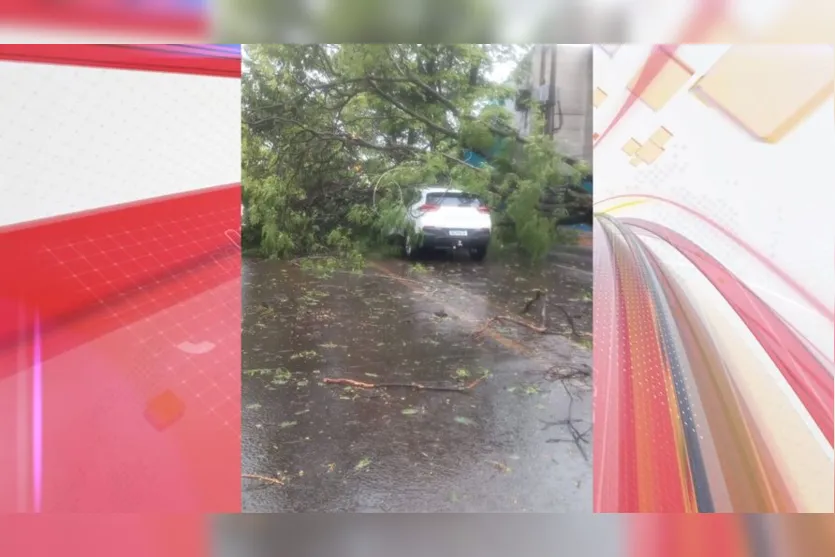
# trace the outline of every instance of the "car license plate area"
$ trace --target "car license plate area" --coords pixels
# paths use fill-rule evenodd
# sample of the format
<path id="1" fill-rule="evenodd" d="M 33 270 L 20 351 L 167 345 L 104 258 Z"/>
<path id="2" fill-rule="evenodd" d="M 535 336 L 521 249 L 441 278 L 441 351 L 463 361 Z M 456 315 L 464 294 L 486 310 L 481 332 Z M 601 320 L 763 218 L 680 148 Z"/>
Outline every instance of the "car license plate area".
<path id="1" fill-rule="evenodd" d="M 467 231 L 457 230 L 450 230 L 448 234 L 452 237 L 465 237 L 468 235 Z"/>

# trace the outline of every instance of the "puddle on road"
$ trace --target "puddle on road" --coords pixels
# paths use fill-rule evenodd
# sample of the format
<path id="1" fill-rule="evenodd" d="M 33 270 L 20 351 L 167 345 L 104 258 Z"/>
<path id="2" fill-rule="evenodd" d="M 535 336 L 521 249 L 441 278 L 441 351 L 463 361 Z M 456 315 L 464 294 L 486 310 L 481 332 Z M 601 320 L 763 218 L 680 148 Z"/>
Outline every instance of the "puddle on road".
<path id="1" fill-rule="evenodd" d="M 588 512 L 591 508 L 591 396 L 589 379 L 557 380 L 545 370 L 590 370 L 591 356 L 581 341 L 533 333 L 514 325 L 498 325 L 498 334 L 529 346 L 532 352 L 523 356 L 487 338 L 472 338 L 488 317 L 503 312 L 518 314 L 532 290 L 549 286 L 548 327 L 571 334 L 558 304 L 574 314 L 574 328 L 587 331 L 591 328 L 591 280 L 553 268 L 532 273 L 510 264 L 427 261 L 415 268 L 390 260 L 359 274 L 341 272 L 322 278 L 283 262 L 245 260 L 243 267 L 243 378 L 242 471 L 279 479 L 283 486 L 244 479 L 244 510 L 268 512 L 363 511 L 515 511 Z M 343 378 L 369 383 L 419 383 L 438 387 L 467 384 L 486 373 L 490 375 L 469 393 L 392 388 L 371 390 L 323 383 L 324 378 Z M 570 399 L 573 423 L 566 427 Z M 529 319 L 539 319 L 538 306 Z M 388 272 L 408 279 L 396 281 Z M 572 434 L 585 437 L 575 444 Z"/>

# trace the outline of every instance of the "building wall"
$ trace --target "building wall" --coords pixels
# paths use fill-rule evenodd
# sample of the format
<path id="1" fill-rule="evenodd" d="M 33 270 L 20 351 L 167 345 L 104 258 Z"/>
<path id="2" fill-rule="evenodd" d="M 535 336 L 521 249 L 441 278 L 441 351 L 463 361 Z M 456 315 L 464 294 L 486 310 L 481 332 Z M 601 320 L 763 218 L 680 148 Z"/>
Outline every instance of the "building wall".
<path id="1" fill-rule="evenodd" d="M 530 135 L 531 131 L 531 116 L 529 110 L 517 110 L 515 99 L 506 99 L 503 103 L 503 107 L 511 113 L 513 117 L 513 125 L 522 137 Z"/>
<path id="2" fill-rule="evenodd" d="M 555 93 L 553 106 L 550 110 L 553 120 L 554 137 L 561 152 L 569 156 L 591 162 L 592 154 L 593 113 L 592 106 L 592 64 L 593 54 L 591 45 L 552 45 L 536 45 L 532 59 L 532 84 L 533 88 L 553 86 Z"/>

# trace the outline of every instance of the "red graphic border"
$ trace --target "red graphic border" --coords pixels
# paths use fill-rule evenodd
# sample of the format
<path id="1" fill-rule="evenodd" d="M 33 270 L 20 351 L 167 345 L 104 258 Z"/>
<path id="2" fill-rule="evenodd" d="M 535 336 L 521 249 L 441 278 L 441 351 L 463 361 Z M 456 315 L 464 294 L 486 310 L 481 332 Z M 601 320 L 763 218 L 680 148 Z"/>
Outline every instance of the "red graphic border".
<path id="1" fill-rule="evenodd" d="M 206 37 L 210 30 L 210 18 L 206 12 L 176 14 L 171 11 L 156 13 L 116 6 L 110 8 L 99 5 L 85 6 L 74 3 L 70 5 L 62 5 L 49 2 L 26 0 L 5 0 L 0 7 L 0 18 L 5 22 L 28 25 L 47 26 L 57 29 L 81 29 L 133 32 L 148 32 L 156 34 L 170 33 L 183 34 L 197 40 Z"/>
<path id="2" fill-rule="evenodd" d="M 241 56 L 222 56 L 212 55 L 196 50 L 193 54 L 170 48 L 163 45 L 76 45 L 54 44 L 0 44 L 0 60 L 66 65 L 188 74 L 237 78 L 241 77 Z"/>

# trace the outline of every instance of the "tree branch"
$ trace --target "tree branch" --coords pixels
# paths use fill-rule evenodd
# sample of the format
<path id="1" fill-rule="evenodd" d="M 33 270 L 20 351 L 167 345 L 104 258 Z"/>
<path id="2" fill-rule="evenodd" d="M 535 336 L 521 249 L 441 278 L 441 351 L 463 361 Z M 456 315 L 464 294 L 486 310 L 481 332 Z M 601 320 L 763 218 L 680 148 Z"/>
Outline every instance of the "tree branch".
<path id="1" fill-rule="evenodd" d="M 422 122 L 435 131 L 443 134 L 449 137 L 457 137 L 458 133 L 436 123 L 406 107 L 401 103 L 380 89 L 376 84 L 374 78 L 369 78 L 369 85 L 376 94 L 405 113 Z"/>

